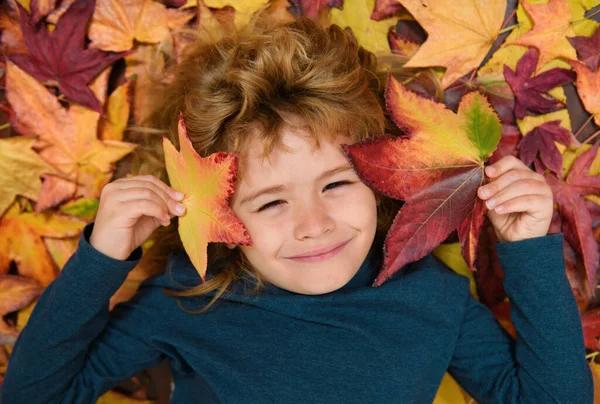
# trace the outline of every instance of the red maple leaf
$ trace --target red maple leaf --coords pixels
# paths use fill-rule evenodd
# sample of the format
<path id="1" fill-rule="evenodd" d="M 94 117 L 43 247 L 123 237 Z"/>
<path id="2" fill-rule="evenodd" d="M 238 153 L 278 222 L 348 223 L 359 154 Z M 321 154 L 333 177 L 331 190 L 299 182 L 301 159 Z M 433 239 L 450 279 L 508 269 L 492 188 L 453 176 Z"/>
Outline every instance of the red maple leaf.
<path id="1" fill-rule="evenodd" d="M 553 120 L 537 126 L 524 136 L 519 145 L 520 158 L 525 164 L 530 165 L 539 152 L 543 164 L 562 178 L 563 159 L 562 155 L 556 146 L 554 141 L 571 146 L 577 146 L 578 142 L 569 130 L 560 126 L 561 120 Z"/>
<path id="2" fill-rule="evenodd" d="M 565 104 L 546 93 L 550 90 L 560 85 L 568 84 L 575 80 L 576 74 L 571 70 L 560 68 L 554 68 L 532 77 L 536 67 L 538 58 L 538 52 L 536 48 L 531 47 L 521 58 L 517 64 L 515 72 L 506 65 L 504 67 L 504 76 L 515 94 L 515 118 L 522 119 L 528 114 L 534 113 L 539 114 L 551 112 L 565 108 Z"/>
<path id="3" fill-rule="evenodd" d="M 54 30 L 51 34 L 44 23 L 34 24 L 33 15 L 29 15 L 23 7 L 19 5 L 22 32 L 29 54 L 9 54 L 8 58 L 39 81 L 47 85 L 57 86 L 66 98 L 101 113 L 102 107 L 100 102 L 87 85 L 92 79 L 110 64 L 128 54 L 127 52 L 118 53 L 106 52 L 96 49 L 84 49 L 86 26 L 94 11 L 95 5 L 95 0 L 79 0 L 73 4 L 69 8 L 60 19 Z"/>
<path id="4" fill-rule="evenodd" d="M 591 37 L 579 36 L 567 38 L 575 49 L 577 53 L 578 59 L 588 65 L 588 66 L 592 71 L 596 71 L 600 63 L 600 29 L 596 29 L 595 33 Z"/>
<path id="5" fill-rule="evenodd" d="M 373 284 L 379 286 L 405 265 L 423 257 L 444 241 L 452 230 L 458 229 L 463 256 L 473 270 L 478 240 L 487 209 L 476 194 L 478 187 L 486 181 L 483 171 L 485 161 L 494 151 L 500 139 L 501 123 L 486 98 L 478 92 L 472 92 L 463 97 L 456 113 L 448 109 L 444 105 L 422 96 L 406 88 L 390 75 L 386 91 L 387 108 L 396 125 L 408 133 L 410 137 L 394 137 L 387 135 L 370 138 L 352 145 L 344 145 L 343 149 L 360 177 L 367 184 L 387 196 L 405 201 L 387 234 L 384 250 L 384 267 Z"/>
<path id="6" fill-rule="evenodd" d="M 546 174 L 545 179 L 552 188 L 555 201 L 558 205 L 558 209 L 562 219 L 562 231 L 565 238 L 581 259 L 584 265 L 591 295 L 595 295 L 596 276 L 599 264 L 600 256 L 597 243 L 594 237 L 592 226 L 592 218 L 590 212 L 587 208 L 583 196 L 600 193 L 600 175 L 587 175 L 591 164 L 598 152 L 598 143 L 579 156 L 573 165 L 565 181 L 560 180 L 552 173 Z"/>

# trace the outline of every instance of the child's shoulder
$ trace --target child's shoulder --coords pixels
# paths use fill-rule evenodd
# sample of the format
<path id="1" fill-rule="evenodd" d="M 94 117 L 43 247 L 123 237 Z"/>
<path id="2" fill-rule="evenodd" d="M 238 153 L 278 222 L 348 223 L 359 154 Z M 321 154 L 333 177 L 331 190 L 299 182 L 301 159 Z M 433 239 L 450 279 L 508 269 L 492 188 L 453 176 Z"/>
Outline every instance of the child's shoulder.
<path id="1" fill-rule="evenodd" d="M 421 299 L 429 304 L 435 301 L 448 304 L 453 301 L 458 304 L 466 303 L 466 300 L 470 291 L 470 280 L 465 276 L 455 272 L 430 253 L 421 259 L 417 261 L 407 265 L 398 272 L 393 275 L 391 279 L 386 282 L 401 294 L 408 293 L 413 299 Z"/>

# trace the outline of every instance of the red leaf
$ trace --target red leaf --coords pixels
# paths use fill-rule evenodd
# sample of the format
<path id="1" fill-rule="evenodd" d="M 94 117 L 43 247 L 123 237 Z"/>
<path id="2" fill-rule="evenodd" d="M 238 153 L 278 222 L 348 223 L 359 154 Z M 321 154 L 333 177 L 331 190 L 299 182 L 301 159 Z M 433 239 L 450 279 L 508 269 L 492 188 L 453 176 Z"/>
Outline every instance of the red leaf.
<path id="1" fill-rule="evenodd" d="M 598 244 L 594 237 L 592 226 L 592 217 L 584 202 L 583 195 L 600 192 L 600 175 L 587 176 L 590 166 L 598 152 L 598 143 L 580 155 L 573 165 L 565 181 L 559 180 L 554 174 L 546 174 L 545 179 L 552 188 L 555 201 L 558 205 L 559 212 L 562 217 L 562 231 L 569 244 L 576 252 L 583 262 L 591 295 L 595 296 L 596 279 L 600 258 L 600 254 L 598 250 Z"/>
<path id="2" fill-rule="evenodd" d="M 95 0 L 79 0 L 70 6 L 66 13 L 60 19 L 51 35 L 44 23 L 34 24 L 34 16 L 28 15 L 24 8 L 19 5 L 23 35 L 29 54 L 8 54 L 9 59 L 45 85 L 57 85 L 66 98 L 101 113 L 102 107 L 100 102 L 87 85 L 92 79 L 109 65 L 127 54 L 126 52 L 120 53 L 104 52 L 97 49 L 84 49 L 86 26 L 88 21 L 94 12 Z"/>
<path id="3" fill-rule="evenodd" d="M 318 15 L 321 10 L 327 10 L 330 8 L 335 7 L 342 10 L 343 4 L 343 0 L 290 0 L 295 6 L 300 11 L 301 15 L 312 19 L 317 19 Z"/>
<path id="4" fill-rule="evenodd" d="M 579 36 L 567 38 L 571 44 L 575 49 L 577 53 L 578 59 L 588 65 L 589 68 L 593 71 L 597 70 L 598 66 L 600 63 L 600 29 L 596 29 L 595 33 L 591 37 Z"/>
<path id="5" fill-rule="evenodd" d="M 573 187 L 580 193 L 583 195 L 590 194 L 596 194 L 600 193 L 600 175 L 588 175 L 592 163 L 598 154 L 599 145 L 597 142 L 595 145 L 580 155 L 573 165 L 566 179 L 566 182 Z"/>
<path id="6" fill-rule="evenodd" d="M 583 330 L 585 347 L 591 350 L 597 351 L 600 350 L 600 343 L 598 343 L 597 337 L 600 336 L 600 309 L 595 309 L 581 314 L 581 319 Z"/>
<path id="7" fill-rule="evenodd" d="M 566 145 L 577 146 L 578 142 L 570 131 L 560 125 L 561 120 L 553 120 L 537 126 L 529 132 L 523 138 L 519 145 L 520 158 L 525 164 L 529 165 L 532 163 L 538 152 L 544 165 L 553 171 L 559 176 L 562 177 L 563 160 L 562 155 L 556 146 L 555 141 Z"/>
<path id="8" fill-rule="evenodd" d="M 491 157 L 489 158 L 488 163 L 491 165 L 498 161 L 502 158 L 508 155 L 517 156 L 518 154 L 518 145 L 522 137 L 518 127 L 512 125 L 506 124 L 502 126 L 501 138 L 497 148 Z"/>
<path id="9" fill-rule="evenodd" d="M 564 104 L 547 93 L 546 92 L 560 85 L 568 84 L 575 80 L 576 74 L 571 70 L 559 68 L 554 68 L 539 74 L 534 77 L 531 77 L 535 70 L 538 58 L 538 53 L 536 48 L 531 47 L 522 57 L 517 64 L 516 68 L 516 72 L 504 65 L 504 76 L 514 92 L 515 98 L 515 117 L 522 120 L 527 114 L 536 113 L 541 114 L 550 112 L 565 108 Z"/>
<path id="10" fill-rule="evenodd" d="M 404 8 L 399 1 L 395 0 L 376 0 L 375 7 L 370 17 L 372 20 L 379 21 L 384 19 L 389 18 L 400 12 L 404 10 Z"/>
<path id="11" fill-rule="evenodd" d="M 458 228 L 458 235 L 461 246 L 462 255 L 471 270 L 476 271 L 475 262 L 477 257 L 479 237 L 486 218 L 487 209 L 484 203 L 480 198 L 476 198 L 474 207 L 470 215 L 466 217 L 462 224 Z"/>
<path id="12" fill-rule="evenodd" d="M 352 145 L 344 145 L 343 149 L 360 177 L 365 183 L 391 198 L 406 200 L 386 236 L 384 251 L 384 267 L 374 282 L 374 286 L 379 286 L 405 265 L 423 257 L 444 241 L 449 234 L 460 226 L 460 237 L 464 248 L 463 255 L 473 269 L 477 244 L 485 213 L 485 207 L 476 204 L 478 187 L 486 181 L 483 171 L 485 161 L 494 151 L 500 138 L 501 126 L 499 119 L 485 98 L 477 92 L 471 92 L 462 98 L 456 114 L 441 104 L 412 92 L 398 82 L 393 76 L 389 76 L 386 92 L 387 105 L 390 115 L 396 124 L 410 134 L 409 138 L 403 137 L 381 136 L 367 139 Z"/>

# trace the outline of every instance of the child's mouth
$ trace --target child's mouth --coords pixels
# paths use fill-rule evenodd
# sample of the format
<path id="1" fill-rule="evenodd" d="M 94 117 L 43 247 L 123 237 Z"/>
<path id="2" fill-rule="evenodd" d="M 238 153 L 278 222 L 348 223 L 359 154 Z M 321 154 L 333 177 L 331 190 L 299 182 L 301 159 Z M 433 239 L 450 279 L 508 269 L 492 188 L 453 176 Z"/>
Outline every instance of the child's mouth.
<path id="1" fill-rule="evenodd" d="M 332 258 L 342 251 L 351 240 L 349 240 L 331 250 L 324 253 L 309 256 L 305 256 L 289 257 L 288 259 L 298 262 L 309 263 L 325 261 Z"/>

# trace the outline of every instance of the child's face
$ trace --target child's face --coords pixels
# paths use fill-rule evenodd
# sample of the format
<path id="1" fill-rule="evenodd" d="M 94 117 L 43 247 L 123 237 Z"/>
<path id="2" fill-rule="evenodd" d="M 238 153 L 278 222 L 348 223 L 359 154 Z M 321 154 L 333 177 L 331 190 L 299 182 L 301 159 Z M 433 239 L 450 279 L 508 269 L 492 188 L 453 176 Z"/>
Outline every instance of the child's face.
<path id="1" fill-rule="evenodd" d="M 285 129 L 281 134 L 281 142 L 289 149 L 289 153 L 277 146 L 270 155 L 271 161 L 258 157 L 264 146 L 258 142 L 251 146 L 250 152 L 244 161 L 245 165 L 242 181 L 238 181 L 236 190 L 231 199 L 232 208 L 249 231 L 253 245 L 240 247 L 247 258 L 266 280 L 279 287 L 297 293 L 311 295 L 327 293 L 338 289 L 346 284 L 356 273 L 366 257 L 374 239 L 377 221 L 377 204 L 375 194 L 359 178 L 352 169 L 340 146 L 343 143 L 351 143 L 351 139 L 338 137 L 334 143 L 322 136 L 320 149 L 314 148 L 314 143 L 304 132 Z M 331 253 L 309 258 L 299 258 L 298 255 L 317 254 L 341 245 Z M 263 193 L 251 200 L 243 201 L 263 190 L 279 186 L 282 188 L 271 193 Z M 340 169 L 330 174 L 325 173 L 335 169 Z"/>

